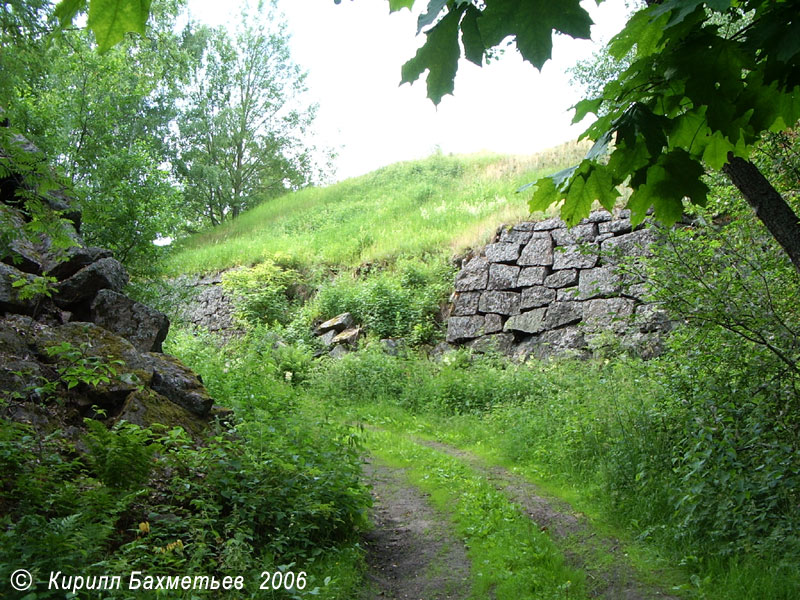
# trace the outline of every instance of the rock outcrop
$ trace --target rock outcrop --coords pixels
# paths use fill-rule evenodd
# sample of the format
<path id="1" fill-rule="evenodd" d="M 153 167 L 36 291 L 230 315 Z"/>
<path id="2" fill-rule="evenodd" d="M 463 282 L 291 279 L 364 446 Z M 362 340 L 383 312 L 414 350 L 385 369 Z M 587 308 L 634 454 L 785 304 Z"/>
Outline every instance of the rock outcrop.
<path id="1" fill-rule="evenodd" d="M 558 355 L 568 351 L 584 354 L 593 341 L 600 342 L 600 335 L 613 335 L 625 346 L 646 357 L 659 352 L 661 335 L 670 328 L 670 323 L 658 309 L 642 301 L 643 286 L 620 271 L 617 266 L 622 256 L 644 256 L 656 238 L 655 229 L 646 226 L 632 227 L 628 210 L 615 214 L 597 210 L 575 227 L 567 228 L 564 222 L 555 218 L 537 222 L 523 222 L 510 227 L 501 227 L 494 240 L 477 256 L 466 262 L 456 277 L 447 331 L 447 342 L 463 344 L 481 352 L 492 348 L 520 359 Z"/>
<path id="2" fill-rule="evenodd" d="M 48 193 L 46 204 L 69 217 L 61 236 L 73 243 L 68 249 L 58 248 L 51 235 L 21 235 L 24 224 L 30 220 L 18 191 L 37 194 L 36 184 L 14 173 L 14 163 L 7 148 L 0 151 L 5 173 L 0 186 L 0 224 L 2 231 L 0 250 L 0 371 L 0 416 L 33 424 L 40 430 L 80 431 L 85 417 L 109 419 L 109 423 L 124 419 L 144 426 L 156 423 L 182 426 L 191 433 L 200 434 L 214 413 L 213 402 L 199 377 L 177 360 L 160 352 L 170 324 L 165 315 L 124 295 L 129 276 L 124 267 L 105 249 L 86 246 L 79 233 L 80 213 L 71 208 L 66 195 Z M 12 137 L 15 152 L 28 152 L 27 161 L 44 161 L 39 152 L 22 137 Z"/>

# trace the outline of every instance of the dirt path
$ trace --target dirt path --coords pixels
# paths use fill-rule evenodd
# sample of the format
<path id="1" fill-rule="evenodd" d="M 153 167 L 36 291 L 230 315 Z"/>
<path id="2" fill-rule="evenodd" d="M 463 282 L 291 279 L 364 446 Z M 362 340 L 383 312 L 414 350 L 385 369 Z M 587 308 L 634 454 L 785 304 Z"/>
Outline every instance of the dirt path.
<path id="1" fill-rule="evenodd" d="M 386 599 L 433 600 L 461 600 L 469 595 L 469 564 L 463 545 L 449 531 L 445 520 L 431 506 L 422 492 L 409 484 L 405 478 L 403 469 L 392 469 L 368 460 L 364 468 L 365 481 L 371 485 L 374 502 L 372 517 L 374 528 L 365 538 L 369 571 L 368 586 L 360 600 Z"/>
<path id="2" fill-rule="evenodd" d="M 513 502 L 519 505 L 563 550 L 568 563 L 586 573 L 587 590 L 590 597 L 612 600 L 680 600 L 656 585 L 640 581 L 633 567 L 616 539 L 597 535 L 583 515 L 576 514 L 568 504 L 542 495 L 541 491 L 533 484 L 504 468 L 488 465 L 475 455 L 442 443 L 416 438 L 411 438 L 415 442 L 461 459 L 482 475 Z"/>

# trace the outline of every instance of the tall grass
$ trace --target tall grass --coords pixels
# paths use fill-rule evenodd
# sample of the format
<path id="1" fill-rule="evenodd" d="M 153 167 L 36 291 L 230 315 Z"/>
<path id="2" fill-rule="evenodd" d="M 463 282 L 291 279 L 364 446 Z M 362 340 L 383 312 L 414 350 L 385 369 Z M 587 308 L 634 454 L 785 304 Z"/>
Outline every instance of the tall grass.
<path id="1" fill-rule="evenodd" d="M 256 264 L 270 257 L 286 255 L 301 263 L 351 266 L 387 261 L 399 255 L 439 252 L 445 247 L 455 254 L 486 241 L 500 223 L 522 219 L 528 215 L 527 196 L 515 192 L 522 185 L 580 160 L 585 150 L 582 144 L 570 143 L 540 154 L 524 157 L 483 154 L 463 156 L 434 155 L 424 160 L 394 164 L 366 175 L 323 188 L 309 188 L 269 201 L 220 226 L 182 241 L 162 265 L 166 274 L 213 272 L 234 266 Z"/>

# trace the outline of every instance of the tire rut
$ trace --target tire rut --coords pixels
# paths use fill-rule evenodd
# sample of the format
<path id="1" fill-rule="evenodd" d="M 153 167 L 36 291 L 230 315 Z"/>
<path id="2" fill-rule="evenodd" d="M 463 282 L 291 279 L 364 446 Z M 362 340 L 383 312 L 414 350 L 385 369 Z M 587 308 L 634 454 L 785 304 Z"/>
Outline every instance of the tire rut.
<path id="1" fill-rule="evenodd" d="M 364 467 L 365 480 L 371 485 L 373 498 L 372 519 L 374 527 L 364 538 L 368 568 L 367 587 L 359 600 L 412 600 L 462 600 L 468 597 L 470 564 L 461 541 L 454 537 L 441 515 L 431 506 L 424 493 L 408 483 L 404 476 L 405 470 L 386 467 L 367 458 Z"/>
<path id="2" fill-rule="evenodd" d="M 602 536 L 595 532 L 584 516 L 575 513 L 571 506 L 565 502 L 543 496 L 539 487 L 502 467 L 488 465 L 481 459 L 473 454 L 443 443 L 409 436 L 412 441 L 439 451 L 464 461 L 472 468 L 483 475 L 512 501 L 522 507 L 526 514 L 562 548 L 568 563 L 586 573 L 587 590 L 590 597 L 612 600 L 681 600 L 657 586 L 639 580 L 633 567 L 622 550 L 620 542 L 614 538 Z M 589 564 L 589 557 L 594 554 L 611 556 L 611 560 L 599 565 Z M 577 552 L 571 548 L 581 548 Z"/>

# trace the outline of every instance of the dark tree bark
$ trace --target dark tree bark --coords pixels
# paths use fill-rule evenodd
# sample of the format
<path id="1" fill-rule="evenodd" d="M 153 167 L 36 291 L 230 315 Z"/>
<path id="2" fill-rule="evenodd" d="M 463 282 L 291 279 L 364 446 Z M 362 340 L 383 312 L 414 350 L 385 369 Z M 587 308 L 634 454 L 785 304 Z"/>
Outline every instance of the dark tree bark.
<path id="1" fill-rule="evenodd" d="M 729 153 L 728 162 L 722 169 L 732 182 L 740 191 L 753 210 L 787 254 L 797 270 L 800 271 L 800 219 L 792 209 L 752 162 L 736 157 Z"/>

